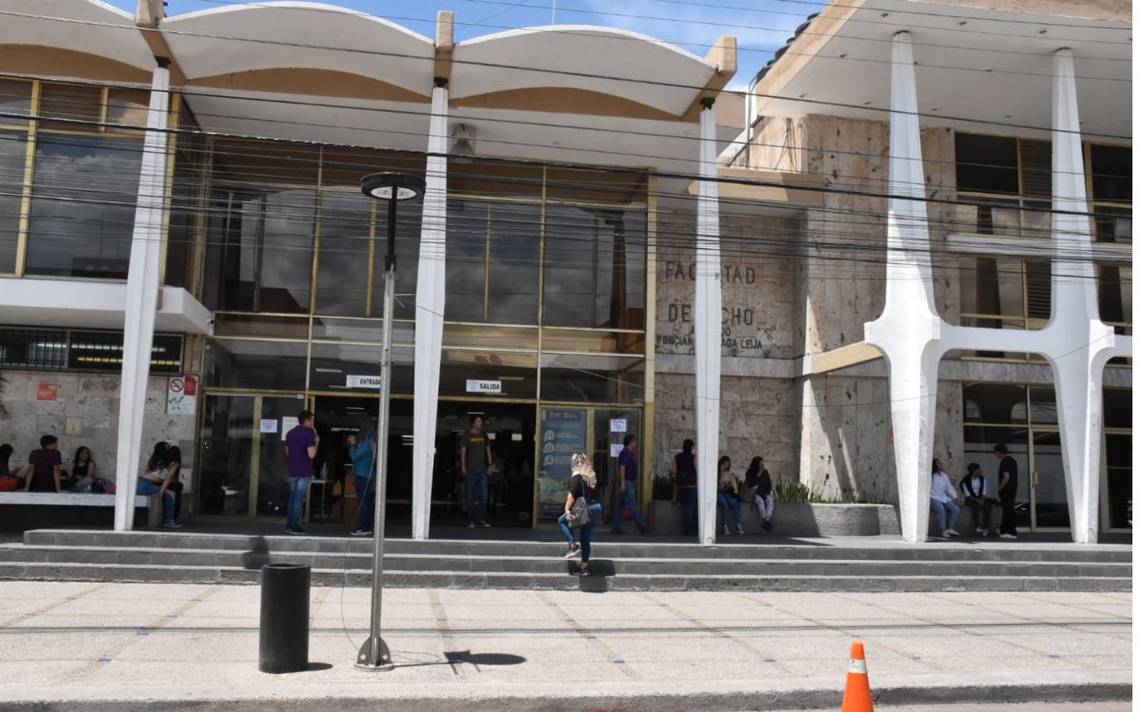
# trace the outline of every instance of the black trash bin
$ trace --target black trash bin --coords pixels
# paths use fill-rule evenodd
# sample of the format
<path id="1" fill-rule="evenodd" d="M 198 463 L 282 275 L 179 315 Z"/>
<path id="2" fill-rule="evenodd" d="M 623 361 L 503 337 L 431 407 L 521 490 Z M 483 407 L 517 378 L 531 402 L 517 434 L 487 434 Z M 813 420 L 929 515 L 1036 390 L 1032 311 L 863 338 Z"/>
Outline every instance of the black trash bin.
<path id="1" fill-rule="evenodd" d="M 270 563 L 261 568 L 261 578 L 259 671 L 276 674 L 304 671 L 308 666 L 310 578 L 310 567 L 303 565 Z"/>

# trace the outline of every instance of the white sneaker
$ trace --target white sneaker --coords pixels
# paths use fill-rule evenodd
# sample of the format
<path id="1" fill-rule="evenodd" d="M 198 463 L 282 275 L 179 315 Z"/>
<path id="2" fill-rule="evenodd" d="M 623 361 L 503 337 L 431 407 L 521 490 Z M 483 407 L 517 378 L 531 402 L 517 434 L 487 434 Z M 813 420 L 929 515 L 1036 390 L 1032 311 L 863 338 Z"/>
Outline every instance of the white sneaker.
<path id="1" fill-rule="evenodd" d="M 372 536 L 372 532 L 367 530 L 359 529 L 354 529 L 350 534 L 350 536 L 357 537 L 365 537 Z"/>
<path id="2" fill-rule="evenodd" d="M 979 527 L 977 528 L 976 529 L 976 534 L 983 537 L 986 535 L 986 531 L 983 528 Z"/>
<path id="3" fill-rule="evenodd" d="M 492 525 L 485 521 L 481 521 L 478 523 L 478 527 L 483 528 L 491 528 Z"/>
<path id="4" fill-rule="evenodd" d="M 723 534 L 727 536 L 728 535 L 730 534 L 729 526 L 725 525 L 723 527 Z"/>
<path id="5" fill-rule="evenodd" d="M 1017 536 L 1013 534 L 1006 533 L 1002 533 L 1001 535 L 1000 533 L 1000 538 L 1005 539 L 1017 539 Z"/>
<path id="6" fill-rule="evenodd" d="M 467 528 L 475 528 L 475 526 L 476 526 L 474 522 L 469 522 L 467 526 Z"/>
<path id="7" fill-rule="evenodd" d="M 745 534 L 742 525 L 738 523 L 735 528 L 736 534 L 741 535 Z"/>
<path id="8" fill-rule="evenodd" d="M 172 521 L 167 521 L 162 524 L 163 528 L 172 529 L 177 529 L 182 528 L 182 525 L 176 521 L 170 520 Z"/>
<path id="9" fill-rule="evenodd" d="M 580 545 L 575 544 L 568 546 L 567 552 L 563 556 L 564 559 L 571 559 L 577 556 L 581 555 Z"/>
<path id="10" fill-rule="evenodd" d="M 951 528 L 946 530 L 945 535 L 951 537 L 957 537 L 961 535 L 955 530 L 956 529 Z"/>

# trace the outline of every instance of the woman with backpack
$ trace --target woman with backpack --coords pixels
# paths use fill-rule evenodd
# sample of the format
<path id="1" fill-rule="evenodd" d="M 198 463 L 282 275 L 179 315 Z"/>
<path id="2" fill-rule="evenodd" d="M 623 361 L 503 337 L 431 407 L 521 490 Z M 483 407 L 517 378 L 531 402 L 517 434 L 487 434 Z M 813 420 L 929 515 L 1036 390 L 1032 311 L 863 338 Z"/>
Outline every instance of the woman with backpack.
<path id="1" fill-rule="evenodd" d="M 597 486 L 597 477 L 588 457 L 583 453 L 574 453 L 571 457 L 571 476 L 563 515 L 559 517 L 558 524 L 567 542 L 568 550 L 564 558 L 571 558 L 577 555 L 581 555 L 581 560 L 576 575 L 589 575 L 589 563 L 591 555 L 591 541 L 593 532 L 602 515 L 602 504 L 598 501 Z M 574 529 L 578 529 L 578 543 L 575 542 Z"/>

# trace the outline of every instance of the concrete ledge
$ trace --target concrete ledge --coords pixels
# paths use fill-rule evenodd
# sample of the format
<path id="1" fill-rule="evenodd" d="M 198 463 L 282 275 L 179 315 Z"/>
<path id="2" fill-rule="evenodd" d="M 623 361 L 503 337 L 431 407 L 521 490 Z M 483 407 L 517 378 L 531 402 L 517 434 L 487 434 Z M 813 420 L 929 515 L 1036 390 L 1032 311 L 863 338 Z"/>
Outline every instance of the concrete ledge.
<path id="1" fill-rule="evenodd" d="M 0 492 L 0 531 L 18 532 L 50 526 L 105 526 L 113 523 L 115 499 L 115 494 L 60 492 L 16 492 Z M 135 510 L 133 527 L 154 528 L 161 522 L 162 508 L 159 495 L 148 496 L 136 495 L 134 499 Z"/>
<path id="2" fill-rule="evenodd" d="M 813 678 L 799 684 L 767 685 L 721 681 L 714 685 L 677 683 L 671 692 L 660 692 L 660 683 L 625 683 L 623 691 L 612 683 L 560 685 L 547 682 L 515 686 L 488 686 L 486 690 L 456 689 L 457 685 L 430 685 L 387 684 L 370 696 L 333 696 L 315 698 L 275 696 L 268 698 L 131 699 L 95 698 L 0 702 L 1 712 L 70 712 L 78 707 L 92 712 L 296 712 L 327 707 L 331 701 L 342 712 L 370 712 L 381 706 L 406 712 L 507 712 L 540 709 L 558 712 L 573 710 L 626 710 L 680 709 L 695 712 L 747 709 L 792 710 L 837 709 L 842 701 L 842 681 Z M 1089 674 L 1085 680 L 1040 679 L 1006 683 L 983 679 L 967 686 L 940 679 L 924 686 L 921 681 L 873 687 L 876 706 L 938 704 L 1130 701 L 1132 684 L 1127 679 L 1087 679 L 1104 676 Z M 319 674 L 319 668 L 287 677 Z"/>
<path id="3" fill-rule="evenodd" d="M 8 491 L 10 492 L 0 492 L 0 505 L 30 505 L 53 506 L 94 506 L 115 507 L 115 495 L 99 493 L 51 492 Z M 158 495 L 149 496 L 135 495 L 135 507 L 148 508 L 157 505 Z"/>
<path id="4" fill-rule="evenodd" d="M 885 534 L 898 535 L 900 531 L 896 509 L 892 505 L 872 504 L 813 504 L 776 502 L 773 534 L 781 536 L 876 536 Z M 650 523 L 658 533 L 681 533 L 680 508 L 667 501 L 652 501 L 650 505 Z M 745 531 L 758 530 L 762 522 L 755 509 L 741 502 Z"/>

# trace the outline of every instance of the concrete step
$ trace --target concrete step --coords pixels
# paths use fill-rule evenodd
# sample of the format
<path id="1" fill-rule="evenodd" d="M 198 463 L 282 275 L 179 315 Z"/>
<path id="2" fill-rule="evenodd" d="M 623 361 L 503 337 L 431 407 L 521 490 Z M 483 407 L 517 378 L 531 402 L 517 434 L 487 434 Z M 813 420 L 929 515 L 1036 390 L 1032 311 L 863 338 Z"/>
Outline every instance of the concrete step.
<path id="1" fill-rule="evenodd" d="M 1131 547 L 1115 545 L 1080 546 L 1068 544 L 1036 544 L 988 540 L 982 545 L 961 541 L 928 543 L 920 546 L 888 545 L 876 541 L 865 544 L 823 545 L 812 543 L 728 543 L 712 545 L 641 541 L 633 534 L 619 540 L 603 532 L 595 543 L 606 556 L 617 559 L 656 558 L 759 560 L 859 560 L 997 562 L 1108 563 L 1131 564 Z M 288 552 L 342 554 L 370 554 L 373 540 L 367 538 L 292 536 L 257 536 L 174 531 L 30 530 L 24 534 L 24 544 L 48 546 L 225 550 L 272 554 Z M 565 545 L 557 541 L 457 540 L 422 540 L 387 539 L 385 549 L 387 553 L 432 556 L 521 556 L 552 557 L 562 554 Z"/>
<path id="2" fill-rule="evenodd" d="M 551 573 L 385 571 L 385 587 L 480 589 L 527 589 L 658 591 L 721 591 L 725 590 L 815 592 L 839 591 L 862 592 L 947 591 L 1131 591 L 1131 577 L 1082 577 L 1074 578 L 1047 576 L 862 576 L 833 575 L 821 576 L 795 575 L 757 576 L 686 575 L 628 575 L 576 577 L 569 574 L 571 563 L 565 562 L 566 570 Z M 0 562 L 0 579 L 159 583 L 256 584 L 260 573 L 255 569 L 212 566 Z M 316 569 L 313 573 L 313 585 L 359 587 L 372 584 L 368 571 Z"/>
<path id="3" fill-rule="evenodd" d="M 602 558 L 617 576 L 859 576 L 879 577 L 894 576 L 1112 578 L 1131 576 L 1131 564 L 1091 562 L 925 561 L 872 559 L 754 559 L 651 557 L 607 557 Z M 265 562 L 305 564 L 314 569 L 366 571 L 371 568 L 371 553 L 295 551 L 250 552 L 233 549 L 192 549 L 188 548 L 27 545 L 0 549 L 0 561 L 15 563 L 68 563 L 214 567 L 259 569 Z M 564 571 L 567 563 L 556 555 L 562 550 L 548 547 L 544 556 L 521 556 L 385 553 L 385 567 L 392 570 L 423 572 L 544 574 Z"/>

